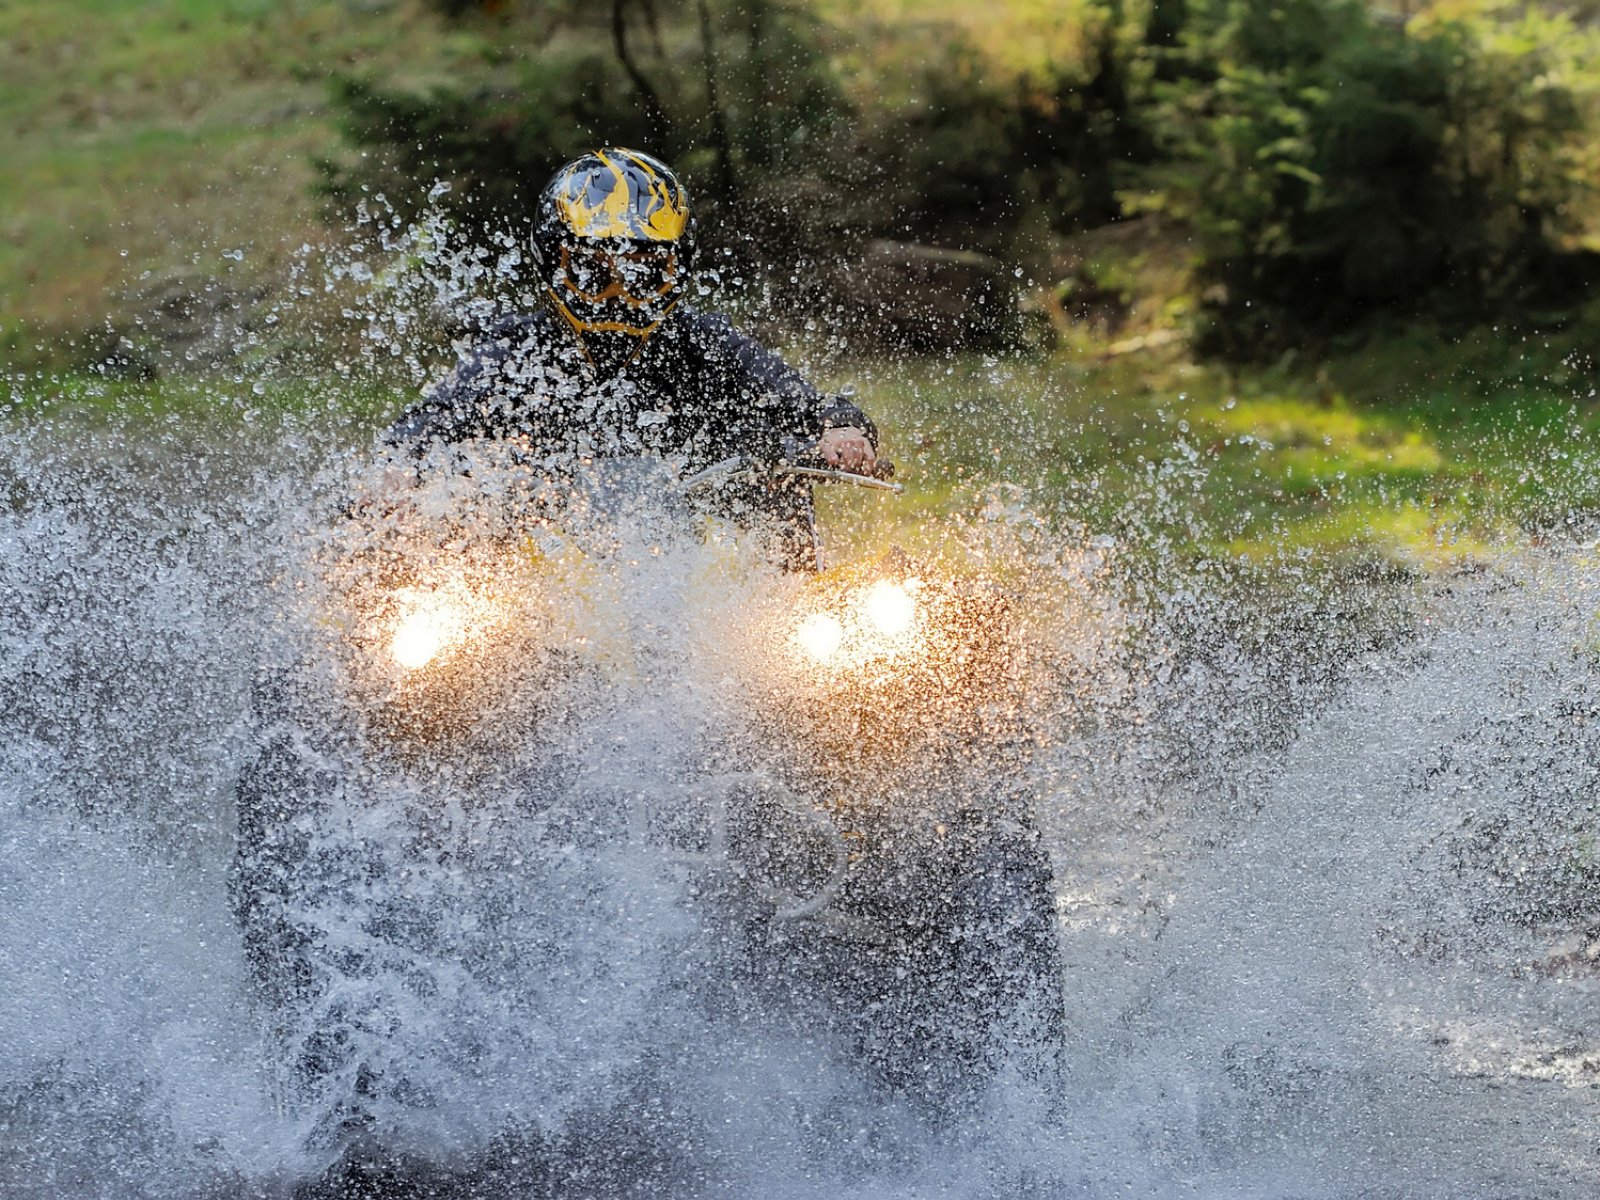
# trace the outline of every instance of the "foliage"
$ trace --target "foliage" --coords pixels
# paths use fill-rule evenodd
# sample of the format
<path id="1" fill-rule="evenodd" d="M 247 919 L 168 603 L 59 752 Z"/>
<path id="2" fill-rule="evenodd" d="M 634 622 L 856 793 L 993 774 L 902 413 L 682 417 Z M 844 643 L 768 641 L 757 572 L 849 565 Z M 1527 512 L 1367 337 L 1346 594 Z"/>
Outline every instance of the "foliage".
<path id="1" fill-rule="evenodd" d="M 356 144 L 385 151 L 404 177 L 424 183 L 437 173 L 472 182 L 459 203 L 513 213 L 559 159 L 597 141 L 641 140 L 662 150 L 737 219 L 729 226 L 712 206 L 706 228 L 779 278 L 873 236 L 985 251 L 1040 271 L 1054 270 L 1051 239 L 1153 209 L 1191 229 L 1198 263 L 1202 348 L 1235 357 L 1266 353 L 1358 326 L 1377 312 L 1469 323 L 1491 313 L 1566 304 L 1595 272 L 1576 250 L 1600 167 L 1593 145 L 1600 37 L 1562 15 L 1492 4 L 1430 9 L 1404 27 L 1351 0 L 1081 0 L 1056 11 L 1058 34 L 1025 3 L 1006 7 L 997 27 L 1030 39 L 1011 46 L 959 4 L 930 4 L 919 22 L 897 27 L 870 2 L 853 9 L 821 0 L 706 0 L 672 11 L 647 0 L 615 0 L 601 11 L 545 0 L 447 5 L 461 24 L 541 32 L 509 67 L 488 62 L 476 80 L 424 92 L 368 83 L 341 90 L 347 130 Z M 348 179 L 370 181 L 383 154 L 357 162 Z"/>
<path id="2" fill-rule="evenodd" d="M 494 25 L 501 35 L 485 41 L 482 69 L 466 82 L 419 88 L 373 79 L 342 83 L 336 96 L 348 137 L 368 154 L 326 167 L 335 192 L 380 185 L 395 200 L 395 184 L 409 177 L 413 201 L 436 175 L 467 183 L 451 201 L 462 209 L 514 216 L 561 159 L 601 141 L 652 146 L 686 171 L 700 194 L 738 217 L 705 225 L 752 260 L 776 265 L 827 254 L 866 236 L 893 237 L 1016 255 L 1016 233 L 1038 209 L 1045 228 L 1068 229 L 1117 216 L 1112 162 L 1127 151 L 1136 126 L 1126 118 L 1128 94 L 1109 13 L 1091 4 L 1075 10 L 1084 58 L 1046 63 L 1030 58 L 1002 69 L 955 25 L 941 22 L 927 38 L 907 37 L 888 61 L 856 62 L 860 39 L 826 19 L 827 8 L 797 0 L 745 0 L 664 9 L 646 0 L 614 0 L 602 9 L 511 0 L 498 4 L 444 4 L 461 26 Z M 526 44 L 507 60 L 506 42 Z"/>
<path id="3" fill-rule="evenodd" d="M 1336 0 L 927 0 L 910 10 L 897 0 L 605 0 L 381 0 L 377 3 L 165 0 L 95 0 L 90 23 L 61 6 L 30 0 L 0 8 L 0 210 L 0 353 L 9 364 L 74 361 L 141 316 L 142 280 L 182 277 L 244 290 L 282 286 L 299 246 L 339 235 L 317 225 L 313 183 L 340 200 L 377 190 L 402 211 L 421 205 L 439 177 L 456 185 L 442 201 L 471 223 L 525 220 L 528 199 L 560 160 L 597 142 L 644 142 L 688 175 L 709 241 L 737 251 L 741 274 L 787 302 L 816 304 L 873 237 L 985 251 L 1035 278 L 1069 341 L 1087 314 L 1115 337 L 1198 324 L 1202 348 L 1240 357 L 1302 350 L 1421 317 L 1453 330 L 1486 316 L 1523 325 L 1569 321 L 1595 274 L 1587 251 L 1600 248 L 1600 38 L 1593 6 L 1462 0 L 1364 6 Z M 1156 299 L 1094 285 L 1099 275 L 1161 280 Z M 1078 247 L 1100 230 L 1117 253 L 1086 259 Z M 1164 260 L 1163 271 L 1127 271 L 1115 259 Z M 1414 13 L 1404 25 L 1375 11 Z"/>
<path id="4" fill-rule="evenodd" d="M 1374 21 L 1366 8 L 1341 0 L 1193 0 L 1174 48 L 1160 53 L 1165 75 L 1152 84 L 1151 122 L 1162 152 L 1139 203 L 1179 216 L 1196 230 L 1208 294 L 1208 346 L 1234 356 L 1280 350 L 1311 333 L 1347 328 L 1375 311 L 1473 318 L 1570 291 L 1567 251 L 1586 190 L 1595 180 L 1581 154 L 1590 120 L 1583 103 L 1589 81 L 1574 45 L 1598 45 L 1564 18 L 1531 13 L 1508 25 L 1466 20 L 1431 20 L 1410 31 Z"/>
<path id="5" fill-rule="evenodd" d="M 478 222 L 504 220 L 524 210 L 553 163 L 594 142 L 602 129 L 619 142 L 647 140 L 646 123 L 634 108 L 609 101 L 623 84 L 616 65 L 597 55 L 585 53 L 566 57 L 547 57 L 525 62 L 510 85 L 476 84 L 460 89 L 438 84 L 420 94 L 384 89 L 369 80 L 345 76 L 333 84 L 345 134 L 356 143 L 382 149 L 378 157 L 353 167 L 333 159 L 323 159 L 324 192 L 345 206 L 360 189 L 381 190 L 392 201 L 415 212 L 423 192 L 443 175 L 462 185 L 456 205 Z"/>
<path id="6" fill-rule="evenodd" d="M 628 144 L 650 148 L 710 182 L 725 204 L 753 198 L 767 203 L 766 221 L 778 224 L 785 196 L 773 195 L 764 178 L 808 156 L 844 107 L 827 71 L 821 69 L 815 26 L 804 9 L 780 0 L 754 0 L 713 13 L 704 3 L 663 14 L 651 0 L 613 0 L 604 6 L 510 0 L 496 4 L 443 4 L 457 22 L 493 25 L 483 38 L 477 71 L 420 89 L 406 82 L 355 77 L 338 81 L 335 97 L 347 138 L 370 153 L 324 164 L 330 192 L 343 196 L 362 186 L 382 185 L 392 201 L 413 206 L 439 177 L 456 184 L 446 205 L 476 219 L 516 220 L 526 214 L 539 189 L 559 162 L 600 144 Z"/>
<path id="7" fill-rule="evenodd" d="M 880 111 L 858 122 L 852 154 L 873 166 L 883 185 L 874 191 L 875 205 L 861 215 L 861 228 L 882 235 L 901 233 L 940 244 L 982 248 L 1012 258 L 1027 258 L 1030 247 L 1018 244 L 1015 234 L 1042 227 L 1061 234 L 1118 218 L 1114 163 L 1137 151 L 1139 134 L 1131 120 L 1122 60 L 1111 52 L 1112 34 L 1100 34 L 1094 58 L 1079 71 L 1062 66 L 1041 80 L 993 79 L 974 49 L 956 41 L 917 74 L 915 98 L 896 110 Z"/>

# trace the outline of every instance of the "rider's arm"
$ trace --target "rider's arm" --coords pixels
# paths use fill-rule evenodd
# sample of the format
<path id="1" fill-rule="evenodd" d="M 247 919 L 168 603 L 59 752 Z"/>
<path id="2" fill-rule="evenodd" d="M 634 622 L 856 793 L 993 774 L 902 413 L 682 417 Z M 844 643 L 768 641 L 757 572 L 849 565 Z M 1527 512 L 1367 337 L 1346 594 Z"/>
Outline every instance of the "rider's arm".
<path id="1" fill-rule="evenodd" d="M 553 450 L 565 446 L 571 423 L 566 412 L 555 407 L 534 383 L 541 376 L 537 366 L 547 358 L 549 330 L 537 315 L 510 319 L 492 330 L 489 337 L 464 355 L 450 372 L 437 381 L 380 436 L 384 447 L 419 459 L 442 445 L 517 433 L 530 445 Z"/>
<path id="2" fill-rule="evenodd" d="M 876 449 L 878 436 L 873 422 L 849 398 L 823 395 L 774 352 L 733 328 L 725 316 L 710 314 L 696 317 L 712 366 L 727 372 L 725 391 L 734 404 L 726 419 L 737 424 L 754 414 L 763 434 L 818 444 L 826 457 L 830 451 L 843 452 L 848 461 L 839 465 L 870 466 Z"/>
<path id="3" fill-rule="evenodd" d="M 352 508 L 386 512 L 410 512 L 414 491 L 436 469 L 451 473 L 461 470 L 464 462 L 454 451 L 458 444 L 491 435 L 496 393 L 503 391 L 499 384 L 510 343 L 500 339 L 486 342 L 464 355 L 452 370 L 425 389 L 423 395 L 377 436 L 377 470 L 364 499 L 358 500 Z"/>
<path id="4" fill-rule="evenodd" d="M 483 414 L 505 353 L 492 343 L 476 349 L 461 359 L 454 369 L 427 389 L 419 401 L 407 408 L 380 436 L 381 443 L 387 447 L 420 455 L 434 442 L 460 442 L 485 433 Z"/>

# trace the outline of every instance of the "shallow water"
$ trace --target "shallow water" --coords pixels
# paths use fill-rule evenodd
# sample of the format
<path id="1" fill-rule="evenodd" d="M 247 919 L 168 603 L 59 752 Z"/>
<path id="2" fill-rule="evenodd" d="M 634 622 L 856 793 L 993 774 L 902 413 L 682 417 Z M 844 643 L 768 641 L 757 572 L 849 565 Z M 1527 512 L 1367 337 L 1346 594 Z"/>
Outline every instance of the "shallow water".
<path id="1" fill-rule="evenodd" d="M 1406 633 L 1356 653 L 1327 609 L 1308 608 L 1281 638 L 1227 644 L 1235 595 L 1189 592 L 1183 628 L 1120 600 L 1115 558 L 1087 570 L 1084 546 L 1029 550 L 1039 609 L 1087 607 L 1093 620 L 1031 622 L 1032 650 L 1057 683 L 1026 717 L 1048 742 L 1026 769 L 1056 870 L 1069 1023 L 1065 1096 L 1049 1102 L 1018 1064 L 937 1121 L 867 1072 L 821 1013 L 759 1005 L 730 982 L 686 874 L 624 841 L 563 856 L 516 821 L 473 808 L 482 777 L 423 777 L 343 759 L 350 787 L 385 803 L 352 803 L 327 827 L 386 866 L 359 888 L 348 875 L 304 894 L 322 928 L 358 937 L 376 904 L 404 926 L 342 1000 L 359 1053 L 411 1087 L 383 1100 L 389 1148 L 420 1163 L 479 1168 L 508 1121 L 539 1130 L 541 1152 L 566 1161 L 566 1194 L 643 1188 L 728 1196 L 1582 1196 L 1600 1183 L 1600 1032 L 1592 941 L 1597 746 L 1592 685 L 1593 556 L 1579 545 L 1529 554 L 1480 575 L 1405 587 Z M 262 1016 L 228 899 L 236 780 L 251 744 L 250 685 L 261 665 L 294 661 L 304 636 L 285 597 L 351 481 L 345 446 L 289 425 L 191 441 L 159 422 L 117 431 L 67 422 L 5 435 L 6 475 L 29 483 L 0 521 L 0 991 L 0 1192 L 12 1197 L 277 1195 L 319 1175 L 340 1149 L 324 1135 L 341 1099 L 332 1087 L 285 1101 L 283 1046 Z M 725 675 L 676 642 L 569 729 L 585 767 L 562 785 L 613 815 L 633 796 L 680 796 L 708 768 L 706 744 L 737 721 Z M 650 627 L 731 629 L 757 599 L 732 592 L 672 618 L 690 591 L 670 562 L 640 591 L 618 594 L 624 641 Z M 412 812 L 433 805 L 430 830 L 460 854 L 416 856 Z"/>

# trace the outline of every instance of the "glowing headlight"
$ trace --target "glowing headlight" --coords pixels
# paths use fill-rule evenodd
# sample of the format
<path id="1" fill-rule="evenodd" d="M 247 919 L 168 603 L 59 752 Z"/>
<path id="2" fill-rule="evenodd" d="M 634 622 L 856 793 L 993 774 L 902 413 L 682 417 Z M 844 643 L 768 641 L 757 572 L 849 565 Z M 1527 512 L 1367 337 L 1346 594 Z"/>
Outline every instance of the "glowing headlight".
<path id="1" fill-rule="evenodd" d="M 408 670 L 416 670 L 426 665 L 465 634 L 469 623 L 469 614 L 463 609 L 437 597 L 424 597 L 414 600 L 401 615 L 395 626 L 390 643 L 391 655 L 399 665 Z"/>
<path id="2" fill-rule="evenodd" d="M 808 656 L 818 663 L 826 663 L 837 653 L 843 642 L 845 633 L 842 623 L 833 615 L 826 613 L 816 613 L 805 619 L 795 631 L 795 641 Z"/>
<path id="3" fill-rule="evenodd" d="M 870 625 L 878 633 L 892 637 L 905 634 L 913 627 L 917 612 L 917 602 L 908 585 L 889 580 L 880 580 L 869 589 L 863 600 L 863 610 Z"/>
<path id="4" fill-rule="evenodd" d="M 923 616 L 917 594 L 922 584 L 916 579 L 901 581 L 882 579 L 855 593 L 836 612 L 818 611 L 804 618 L 793 630 L 792 641 L 807 659 L 818 665 L 834 665 L 846 661 L 857 663 L 894 658 L 919 650 L 922 641 L 917 632 Z"/>

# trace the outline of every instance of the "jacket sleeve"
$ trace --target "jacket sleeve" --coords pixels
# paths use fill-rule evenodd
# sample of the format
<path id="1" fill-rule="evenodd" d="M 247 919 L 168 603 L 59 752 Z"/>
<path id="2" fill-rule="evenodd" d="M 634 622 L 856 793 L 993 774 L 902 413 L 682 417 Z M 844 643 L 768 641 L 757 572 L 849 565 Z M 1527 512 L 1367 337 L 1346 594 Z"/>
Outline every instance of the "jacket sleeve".
<path id="1" fill-rule="evenodd" d="M 821 412 L 823 428 L 855 427 L 863 430 L 876 450 L 878 446 L 878 432 L 872 419 L 846 395 L 840 394 L 823 398 L 825 402 Z"/>
<path id="2" fill-rule="evenodd" d="M 876 449 L 879 437 L 873 421 L 849 398 L 822 394 L 779 356 L 750 337 L 734 329 L 727 318 L 717 315 L 701 317 L 707 335 L 708 353 L 720 361 L 730 376 L 724 392 L 740 411 L 729 412 L 729 422 L 738 426 L 751 413 L 757 417 L 765 435 L 791 436 L 813 442 L 828 428 L 861 427 Z"/>
<path id="3" fill-rule="evenodd" d="M 519 365 L 539 357 L 538 350 L 547 332 L 534 315 L 513 315 L 492 326 L 484 339 L 461 357 L 453 369 L 426 389 L 418 401 L 406 409 L 380 436 L 381 445 L 422 457 L 430 446 L 504 434 L 512 422 L 512 408 L 527 408 L 514 402 L 526 394 L 529 382 Z"/>
<path id="4" fill-rule="evenodd" d="M 493 346 L 477 348 L 466 356 L 447 374 L 426 389 L 420 399 L 404 411 L 380 436 L 380 443 L 385 447 L 421 456 L 435 442 L 459 442 L 488 433 L 484 416 L 492 392 L 497 358 Z"/>

